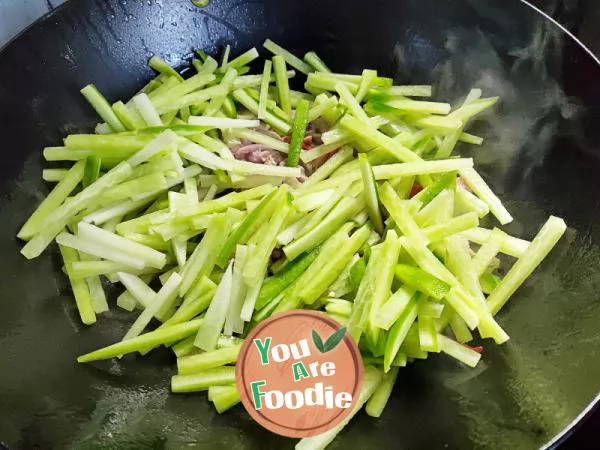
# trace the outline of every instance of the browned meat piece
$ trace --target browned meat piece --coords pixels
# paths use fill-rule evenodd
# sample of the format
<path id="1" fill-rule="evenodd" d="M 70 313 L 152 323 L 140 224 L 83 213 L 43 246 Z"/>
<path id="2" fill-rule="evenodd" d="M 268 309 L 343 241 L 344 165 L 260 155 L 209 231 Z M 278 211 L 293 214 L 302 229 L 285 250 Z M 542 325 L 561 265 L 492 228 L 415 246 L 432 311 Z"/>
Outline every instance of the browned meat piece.
<path id="1" fill-rule="evenodd" d="M 326 121 L 320 118 L 310 123 L 307 129 L 306 135 L 312 137 L 312 146 L 318 146 L 323 144 L 321 138 L 321 134 L 326 131 L 330 128 Z"/>
<path id="2" fill-rule="evenodd" d="M 319 118 L 310 123 L 312 129 L 314 133 L 319 133 L 319 134 L 323 133 L 331 128 L 327 122 L 322 118 Z"/>
<path id="3" fill-rule="evenodd" d="M 253 163 L 271 165 L 279 165 L 287 159 L 285 157 L 282 153 L 259 144 L 248 144 L 244 142 L 239 146 L 231 149 L 232 153 L 236 159 L 241 160 L 248 161 Z"/>
<path id="4" fill-rule="evenodd" d="M 269 136 L 277 139 L 282 140 L 282 136 L 280 136 L 280 135 L 265 124 L 261 124 L 260 126 L 255 129 L 255 131 L 257 131 Z"/>
<path id="5" fill-rule="evenodd" d="M 307 170 L 307 172 L 311 174 L 322 165 L 329 159 L 338 151 L 336 150 L 321 156 L 318 158 L 306 164 Z"/>
<path id="6" fill-rule="evenodd" d="M 457 177 L 457 183 L 456 183 L 458 187 L 461 187 L 470 192 L 472 192 L 471 191 L 470 187 L 466 184 L 462 178 L 461 176 Z"/>
<path id="7" fill-rule="evenodd" d="M 302 149 L 305 150 L 311 150 L 313 146 L 313 136 L 311 135 L 307 135 L 303 138 Z M 285 136 L 284 138 L 283 136 L 283 141 L 289 144 L 291 141 L 291 137 L 289 136 Z"/>

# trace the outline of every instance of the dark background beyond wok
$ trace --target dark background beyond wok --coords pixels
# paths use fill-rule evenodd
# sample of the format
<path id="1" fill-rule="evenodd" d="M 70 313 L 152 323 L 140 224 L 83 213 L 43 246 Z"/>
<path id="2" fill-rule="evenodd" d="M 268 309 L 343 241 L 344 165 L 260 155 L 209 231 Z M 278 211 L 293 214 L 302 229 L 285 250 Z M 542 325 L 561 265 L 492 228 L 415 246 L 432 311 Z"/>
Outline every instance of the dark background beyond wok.
<path id="1" fill-rule="evenodd" d="M 150 55 L 159 54 L 174 64 L 183 64 L 195 46 L 213 54 L 229 42 L 237 53 L 270 38 L 300 53 L 315 48 L 336 71 L 357 72 L 369 66 L 402 82 L 435 83 L 439 97 L 454 101 L 474 85 L 503 98 L 495 113 L 471 128 L 486 138 L 485 146 L 472 152 L 483 173 L 517 218 L 506 230 L 530 239 L 549 214 L 563 216 L 570 227 L 564 239 L 503 312 L 500 321 L 513 339 L 501 348 L 486 343 L 482 364 L 474 371 L 435 355 L 402 371 L 388 408 L 380 421 L 360 415 L 331 448 L 535 448 L 558 436 L 594 398 L 600 389 L 600 355 L 598 351 L 600 308 L 599 188 L 600 182 L 600 68 L 592 57 L 534 11 L 517 1 L 488 0 L 326 1 L 281 2 L 271 1 L 212 1 L 209 7 L 197 10 L 188 0 L 115 1 L 78 0 L 67 4 L 36 25 L 0 53 L 0 134 L 4 153 L 0 171 L 0 367 L 0 439 L 13 448 L 265 448 L 291 447 L 292 441 L 273 436 L 248 419 L 241 406 L 219 417 L 206 402 L 204 394 L 177 396 L 168 393 L 168 380 L 174 369 L 169 352 L 156 352 L 147 358 L 132 358 L 78 367 L 75 356 L 119 339 L 133 319 L 114 308 L 92 328 L 81 327 L 54 248 L 30 263 L 21 258 L 15 232 L 48 189 L 40 179 L 42 146 L 57 145 L 65 134 L 92 129 L 97 120 L 78 92 L 81 86 L 94 81 L 111 101 L 132 95 L 152 74 L 144 65 Z M 580 19 L 564 8 L 566 21 Z"/>

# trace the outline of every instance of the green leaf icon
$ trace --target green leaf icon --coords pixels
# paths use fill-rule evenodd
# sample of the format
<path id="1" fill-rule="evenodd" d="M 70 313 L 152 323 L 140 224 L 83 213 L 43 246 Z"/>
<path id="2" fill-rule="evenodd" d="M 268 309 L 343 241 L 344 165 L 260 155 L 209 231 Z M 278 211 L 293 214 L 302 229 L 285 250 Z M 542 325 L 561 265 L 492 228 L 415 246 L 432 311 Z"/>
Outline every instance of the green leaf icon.
<path id="1" fill-rule="evenodd" d="M 324 353 L 324 345 L 322 340 L 320 336 L 317 332 L 316 330 L 312 330 L 312 335 L 313 341 L 318 350 L 322 353 Z"/>
<path id="2" fill-rule="evenodd" d="M 323 343 L 322 339 L 316 330 L 312 330 L 312 335 L 313 341 L 318 350 L 322 353 L 326 353 L 334 349 L 342 340 L 346 332 L 346 327 L 342 327 L 334 332 L 326 341 L 327 342 Z"/>
<path id="3" fill-rule="evenodd" d="M 346 327 L 342 327 L 332 334 L 327 340 L 324 345 L 324 349 L 323 353 L 329 352 L 329 351 L 334 349 L 342 340 L 346 332 Z"/>

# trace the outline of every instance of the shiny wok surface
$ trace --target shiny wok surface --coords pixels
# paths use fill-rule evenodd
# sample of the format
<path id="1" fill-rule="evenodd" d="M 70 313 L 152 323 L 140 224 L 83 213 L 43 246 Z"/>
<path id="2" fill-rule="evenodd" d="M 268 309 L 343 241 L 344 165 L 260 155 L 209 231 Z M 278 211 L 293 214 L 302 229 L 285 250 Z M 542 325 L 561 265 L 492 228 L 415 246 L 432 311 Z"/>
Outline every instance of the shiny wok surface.
<path id="1" fill-rule="evenodd" d="M 474 86 L 503 99 L 494 112 L 471 128 L 487 140 L 481 149 L 461 149 L 474 157 L 482 174 L 506 202 L 516 220 L 505 230 L 530 239 L 550 213 L 564 217 L 570 227 L 565 237 L 533 277 L 519 290 L 499 320 L 513 339 L 501 348 L 486 342 L 482 363 L 474 371 L 437 354 L 402 371 L 387 410 L 379 421 L 360 414 L 331 448 L 537 448 L 560 434 L 595 397 L 600 387 L 599 321 L 600 317 L 600 164 L 600 67 L 586 52 L 533 10 L 516 0 L 437 0 L 379 1 L 377 7 L 357 1 L 312 1 L 297 2 L 213 0 L 206 9 L 197 9 L 188 1 L 81 0 L 63 5 L 0 52 L 0 133 L 3 151 L 0 180 L 0 440 L 12 448 L 228 448 L 290 448 L 294 441 L 271 435 L 252 422 L 240 406 L 219 417 L 202 394 L 179 396 L 168 393 L 169 378 L 174 371 L 174 359 L 168 351 L 156 351 L 147 358 L 134 357 L 82 366 L 75 364 L 75 356 L 120 339 L 134 318 L 115 307 L 115 295 L 110 296 L 113 308 L 90 329 L 80 325 L 55 246 L 34 261 L 25 261 L 14 234 L 49 188 L 41 179 L 41 147 L 59 144 L 64 134 L 93 129 L 97 119 L 78 91 L 85 83 L 94 82 L 111 101 L 130 96 L 153 75 L 144 63 L 154 53 L 174 64 L 185 64 L 195 46 L 213 54 L 229 42 L 235 53 L 260 44 L 267 36 L 300 54 L 313 48 L 337 71 L 358 72 L 367 66 L 402 82 L 434 83 L 439 98 L 456 101 Z"/>

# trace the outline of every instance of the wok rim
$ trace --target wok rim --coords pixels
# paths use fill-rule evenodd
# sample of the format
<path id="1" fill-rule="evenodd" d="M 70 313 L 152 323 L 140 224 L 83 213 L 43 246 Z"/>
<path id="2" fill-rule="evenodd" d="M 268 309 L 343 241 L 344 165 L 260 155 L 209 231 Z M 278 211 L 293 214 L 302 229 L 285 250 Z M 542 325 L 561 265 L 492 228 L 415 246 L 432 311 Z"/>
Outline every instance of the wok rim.
<path id="1" fill-rule="evenodd" d="M 600 408 L 600 390 L 597 395 L 592 399 L 582 411 L 557 434 L 540 448 L 544 450 L 554 449 L 563 444 Z M 600 55 L 597 55 L 572 32 L 550 15 L 538 7 L 534 5 L 528 0 L 512 0 L 520 3 L 524 6 L 529 8 L 545 20 L 553 24 L 562 33 L 577 44 L 599 67 L 600 65 Z M 0 47 L 0 55 L 1 55 L 33 29 L 43 23 L 62 13 L 62 11 L 70 6 L 73 0 L 68 0 L 49 11 L 40 17 L 16 34 Z M 0 449 L 5 448 L 0 436 Z"/>

